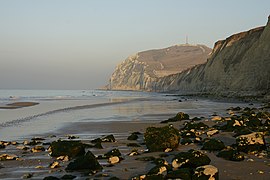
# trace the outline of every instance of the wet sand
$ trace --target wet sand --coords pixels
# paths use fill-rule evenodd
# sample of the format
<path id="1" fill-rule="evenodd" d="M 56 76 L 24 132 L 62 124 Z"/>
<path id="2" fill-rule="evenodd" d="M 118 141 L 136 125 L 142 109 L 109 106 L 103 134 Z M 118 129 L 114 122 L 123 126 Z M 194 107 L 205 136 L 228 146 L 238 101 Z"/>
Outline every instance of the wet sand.
<path id="1" fill-rule="evenodd" d="M 8 104 L 4 105 L 2 105 L 1 104 L 0 109 L 15 109 L 27 107 L 38 105 L 40 103 L 34 102 L 15 102 L 13 103 Z"/>
<path id="2" fill-rule="evenodd" d="M 59 161 L 60 167 L 52 169 L 48 166 L 57 159 L 50 157 L 47 150 L 42 152 L 32 153 L 30 149 L 35 146 L 30 146 L 28 150 L 20 150 L 15 147 L 22 145 L 23 140 L 18 140 L 18 145 L 9 145 L 0 150 L 0 154 L 8 153 L 17 155 L 20 159 L 11 161 L 0 161 L 0 179 L 19 179 L 29 172 L 33 175 L 32 179 L 42 179 L 47 176 L 54 176 L 59 178 L 66 174 L 71 174 L 77 176 L 77 179 L 95 178 L 96 179 L 107 179 L 114 176 L 123 179 L 129 179 L 133 177 L 147 173 L 155 165 L 149 162 L 135 160 L 136 158 L 150 156 L 159 157 L 164 152 L 147 153 L 147 149 L 143 142 L 143 135 L 139 135 L 139 139 L 134 142 L 126 139 L 133 132 L 139 132 L 143 134 L 148 126 L 162 127 L 166 125 L 158 123 L 173 116 L 173 113 L 169 112 L 167 113 L 145 114 L 131 120 L 129 119 L 116 122 L 111 121 L 103 122 L 75 122 L 69 123 L 55 131 L 49 133 L 37 134 L 24 139 L 25 140 L 31 141 L 31 138 L 37 136 L 46 139 L 41 141 L 46 150 L 49 146 L 47 143 L 60 139 L 68 140 L 71 136 L 87 144 L 92 140 L 103 135 L 113 134 L 117 142 L 109 143 L 102 143 L 103 149 L 89 148 L 96 156 L 101 155 L 114 148 L 118 148 L 122 154 L 123 160 L 119 163 L 109 167 L 109 163 L 105 160 L 98 160 L 104 169 L 96 174 L 87 176 L 82 172 L 66 172 L 65 168 L 69 162 Z M 256 156 L 251 154 L 245 154 L 245 160 L 240 162 L 235 162 L 216 157 L 215 153 L 207 151 L 202 151 L 209 156 L 211 160 L 210 164 L 216 166 L 219 170 L 219 178 L 222 180 L 239 180 L 243 179 L 247 180 L 260 179 L 265 180 L 270 178 L 270 163 L 269 158 Z M 168 162 L 171 162 L 173 155 L 179 152 L 191 149 L 201 149 L 201 145 L 193 144 L 181 145 L 176 149 L 168 154 L 169 156 L 165 158 Z M 221 133 L 213 136 L 213 138 L 221 139 L 228 145 L 235 141 L 231 133 Z M 210 115 L 200 120 L 210 126 L 216 124 L 210 120 L 211 114 L 207 114 Z M 171 123 L 177 129 L 182 128 L 185 121 Z M 127 155 L 134 149 L 138 149 L 141 155 L 133 156 Z M 128 147 L 127 143 L 137 143 L 141 147 Z M 227 114 L 225 106 L 223 110 L 216 113 L 220 114 Z M 199 110 L 193 114 L 200 115 Z"/>

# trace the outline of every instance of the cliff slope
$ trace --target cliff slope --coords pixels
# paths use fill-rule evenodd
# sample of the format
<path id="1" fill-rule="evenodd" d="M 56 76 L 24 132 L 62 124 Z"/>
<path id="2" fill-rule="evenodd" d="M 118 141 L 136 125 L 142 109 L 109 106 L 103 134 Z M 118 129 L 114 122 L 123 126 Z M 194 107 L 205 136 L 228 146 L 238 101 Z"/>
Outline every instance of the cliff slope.
<path id="1" fill-rule="evenodd" d="M 155 89 L 157 79 L 162 77 L 181 72 L 186 69 L 194 66 L 200 64 L 205 63 L 211 51 L 211 49 L 203 45 L 192 45 L 186 44 L 184 45 L 178 45 L 162 49 L 152 50 L 137 53 L 137 54 L 128 57 L 127 59 L 117 66 L 110 79 L 109 83 L 106 87 L 107 89 L 120 90 L 151 90 Z"/>
<path id="2" fill-rule="evenodd" d="M 161 78 L 159 80 L 157 84 L 157 89 L 160 91 L 172 91 L 185 94 L 190 93 L 204 93 L 222 96 L 262 96 L 269 97 L 270 85 L 270 15 L 266 27 L 260 27 L 236 34 L 233 35 L 224 40 L 216 42 L 210 57 L 205 64 L 199 65 L 177 74 Z"/>

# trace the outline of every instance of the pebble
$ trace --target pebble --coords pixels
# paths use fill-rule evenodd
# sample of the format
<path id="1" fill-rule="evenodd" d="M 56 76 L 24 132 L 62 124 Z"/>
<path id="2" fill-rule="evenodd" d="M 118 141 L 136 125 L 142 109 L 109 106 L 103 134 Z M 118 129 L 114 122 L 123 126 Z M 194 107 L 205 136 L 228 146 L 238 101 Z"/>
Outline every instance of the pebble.
<path id="1" fill-rule="evenodd" d="M 119 163 L 120 162 L 120 158 L 117 156 L 112 156 L 114 157 L 110 157 L 108 160 L 109 163 L 114 164 Z"/>
<path id="2" fill-rule="evenodd" d="M 60 156 L 56 158 L 58 159 L 56 160 L 60 160 L 65 162 L 68 161 L 69 161 L 69 157 L 67 156 Z"/>
<path id="3" fill-rule="evenodd" d="M 54 169 L 55 168 L 59 168 L 60 167 L 60 163 L 56 161 L 54 161 L 54 162 L 50 164 L 50 168 Z"/>
<path id="4" fill-rule="evenodd" d="M 254 160 L 250 158 L 251 159 L 247 159 L 247 162 L 254 162 Z"/>

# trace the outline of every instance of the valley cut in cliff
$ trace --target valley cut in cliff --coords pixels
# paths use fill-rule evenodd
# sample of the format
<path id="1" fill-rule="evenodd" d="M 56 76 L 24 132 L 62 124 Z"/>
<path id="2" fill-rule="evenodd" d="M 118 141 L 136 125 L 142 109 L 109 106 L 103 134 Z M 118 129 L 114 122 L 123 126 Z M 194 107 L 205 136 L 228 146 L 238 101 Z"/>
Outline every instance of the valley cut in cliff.
<path id="1" fill-rule="evenodd" d="M 156 85 L 156 89 L 160 91 L 175 92 L 183 94 L 209 94 L 219 96 L 229 96 L 233 97 L 246 96 L 260 96 L 269 99 L 270 91 L 270 17 L 269 15 L 267 25 L 262 27 L 255 28 L 248 31 L 235 34 L 223 40 L 216 42 L 210 57 L 205 63 L 186 70 L 177 74 L 167 76 L 159 79 Z"/>
<path id="2" fill-rule="evenodd" d="M 118 65 L 110 78 L 109 83 L 106 87 L 106 89 L 119 90 L 131 90 L 154 91 L 156 88 L 158 79 L 163 77 L 181 72 L 186 69 L 190 68 L 199 64 L 205 63 L 211 51 L 211 49 L 206 46 L 202 45 L 195 45 L 185 44 L 183 45 L 177 45 L 162 49 L 150 50 L 138 53 L 134 55 L 129 56 L 125 61 Z"/>

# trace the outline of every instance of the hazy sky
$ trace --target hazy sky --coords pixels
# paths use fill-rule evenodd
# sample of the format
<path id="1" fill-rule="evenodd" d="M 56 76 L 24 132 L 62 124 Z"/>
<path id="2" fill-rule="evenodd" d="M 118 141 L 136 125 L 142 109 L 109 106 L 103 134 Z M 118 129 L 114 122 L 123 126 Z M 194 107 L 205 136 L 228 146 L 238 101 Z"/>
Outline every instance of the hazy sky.
<path id="1" fill-rule="evenodd" d="M 185 35 L 189 36 L 189 43 L 196 44 L 204 44 L 212 48 L 215 41 L 226 38 L 232 34 L 266 24 L 267 18 L 270 13 L 270 0 L 163 0 L 42 0 L 0 0 L 0 89 L 92 89 L 105 85 L 116 65 L 122 61 L 128 56 L 137 52 L 151 49 L 164 48 L 172 45 L 185 43 Z"/>

